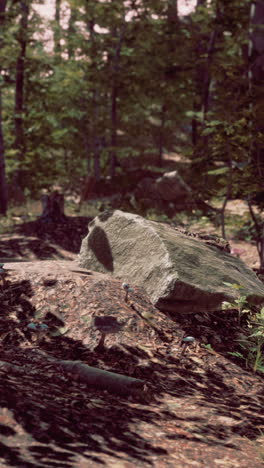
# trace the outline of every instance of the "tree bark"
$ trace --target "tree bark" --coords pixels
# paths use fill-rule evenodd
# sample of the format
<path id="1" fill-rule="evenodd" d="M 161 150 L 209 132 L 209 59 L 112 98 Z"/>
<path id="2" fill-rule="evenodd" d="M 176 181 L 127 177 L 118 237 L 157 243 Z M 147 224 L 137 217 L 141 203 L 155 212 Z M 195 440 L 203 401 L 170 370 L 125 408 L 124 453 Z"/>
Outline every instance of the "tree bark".
<path id="1" fill-rule="evenodd" d="M 0 214 L 5 216 L 7 211 L 8 201 L 7 185 L 6 181 L 5 164 L 4 137 L 3 133 L 2 106 L 2 96 L 1 81 L 0 84 Z M 6 10 L 7 0 L 3 0 L 0 4 L 0 48 L 2 44 L 2 32 L 3 26 L 5 22 L 5 14 Z M 0 76 L 1 74 L 1 67 L 0 69 Z"/>
<path id="2" fill-rule="evenodd" d="M 117 156 L 116 152 L 117 148 L 117 124 L 118 118 L 117 114 L 118 110 L 117 104 L 118 94 L 118 81 L 120 65 L 120 59 L 122 44 L 124 36 L 126 26 L 125 19 L 120 29 L 119 38 L 114 55 L 112 59 L 111 69 L 112 73 L 112 79 L 111 102 L 111 142 L 110 165 L 110 176 L 112 179 L 115 175 L 117 162 Z M 114 28 L 112 34 L 113 38 L 117 36 L 116 28 Z"/>
<path id="3" fill-rule="evenodd" d="M 163 158 L 164 138 L 164 133 L 166 118 L 166 105 L 163 104 L 161 108 L 160 119 L 159 135 L 158 142 L 158 157 L 157 166 L 161 168 L 163 165 Z"/>
<path id="4" fill-rule="evenodd" d="M 7 212 L 8 201 L 7 184 L 6 182 L 5 163 L 4 140 L 2 126 L 2 99 L 1 86 L 0 89 L 0 214 L 4 215 L 5 216 Z"/>
<path id="5" fill-rule="evenodd" d="M 61 53 L 61 46 L 60 42 L 61 36 L 60 15 L 61 4 L 61 0 L 56 0 L 55 5 L 55 19 L 54 38 L 54 48 L 55 54 L 59 57 Z"/>
<path id="6" fill-rule="evenodd" d="M 21 0 L 20 3 L 21 17 L 20 21 L 18 39 L 19 51 L 16 66 L 15 93 L 15 107 L 14 111 L 15 137 L 14 146 L 17 155 L 18 167 L 13 176 L 11 193 L 15 200 L 20 201 L 24 199 L 23 190 L 24 186 L 23 179 L 23 172 L 22 165 L 25 155 L 24 115 L 24 92 L 25 70 L 25 66 L 27 42 L 28 21 L 29 11 L 29 0 Z"/>
<path id="7" fill-rule="evenodd" d="M 177 24 L 178 24 L 179 19 L 178 16 L 178 0 L 168 0 L 167 5 L 167 17 L 168 23 L 175 26 Z"/>
<path id="8" fill-rule="evenodd" d="M 42 195 L 42 207 L 43 211 L 39 219 L 39 221 L 50 223 L 62 223 L 66 222 L 66 216 L 64 213 L 64 195 L 55 191 L 53 193 Z"/>
<path id="9" fill-rule="evenodd" d="M 99 123 L 99 116 L 100 112 L 99 99 L 99 91 L 96 82 L 94 82 L 92 92 L 92 117 L 90 125 L 91 131 L 90 130 L 91 144 L 91 152 L 93 156 L 93 174 L 96 180 L 99 181 L 101 177 L 101 167 L 100 163 L 101 157 L 101 150 L 99 130 L 98 131 Z M 91 70 L 97 70 L 96 55 L 97 51 L 96 50 L 95 36 L 96 34 L 94 29 L 95 25 L 95 21 L 93 17 L 87 22 L 87 27 L 90 37 L 91 48 L 90 50 Z M 87 6 L 87 15 L 90 19 L 90 13 L 88 10 Z"/>
<path id="10" fill-rule="evenodd" d="M 252 106 L 254 106 L 255 114 L 255 121 L 253 122 L 253 126 L 258 133 L 264 135 L 264 127 L 263 106 L 255 104 L 258 103 L 264 102 L 264 24 L 264 0 L 258 0 L 252 3 L 251 34 L 251 53 L 249 58 L 250 62 L 250 67 L 249 74 L 251 81 L 250 85 L 251 91 Z M 262 185 L 263 187 L 264 173 L 264 144 L 256 143 L 253 148 L 252 160 L 253 164 L 256 169 L 256 174 L 262 181 Z"/>
<path id="11" fill-rule="evenodd" d="M 72 5 L 70 8 L 70 15 L 68 27 L 68 32 L 67 37 L 68 35 L 67 44 L 68 58 L 71 59 L 75 58 L 74 57 L 74 42 L 73 40 L 75 33 L 76 35 L 75 24 L 77 17 L 76 10 Z"/>
<path id="12" fill-rule="evenodd" d="M 17 59 L 16 68 L 15 102 L 15 147 L 17 151 L 19 161 L 23 161 L 24 157 L 25 144 L 24 137 L 23 119 L 24 103 L 24 90 L 25 68 L 25 64 L 27 41 L 28 18 L 29 12 L 29 8 L 28 1 L 23 0 L 20 2 L 21 12 L 20 28 L 18 44 L 19 42 L 19 54 Z"/>

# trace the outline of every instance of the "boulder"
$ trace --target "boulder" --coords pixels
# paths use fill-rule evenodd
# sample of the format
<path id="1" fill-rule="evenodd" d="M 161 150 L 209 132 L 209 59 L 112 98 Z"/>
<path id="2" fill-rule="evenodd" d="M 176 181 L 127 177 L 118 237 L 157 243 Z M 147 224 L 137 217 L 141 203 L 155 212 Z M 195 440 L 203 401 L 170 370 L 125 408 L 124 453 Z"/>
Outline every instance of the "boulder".
<path id="1" fill-rule="evenodd" d="M 174 215 L 175 211 L 187 208 L 190 204 L 193 205 L 192 194 L 190 187 L 186 184 L 177 171 L 172 171 L 164 174 L 156 179 L 150 178 L 148 177 L 140 180 L 134 192 L 136 199 L 142 207 L 144 209 L 152 208 L 164 211 L 167 215 L 168 208 Z M 169 203 L 171 203 L 171 207 L 168 207 Z"/>
<path id="2" fill-rule="evenodd" d="M 239 284 L 244 287 L 243 292 L 252 303 L 261 303 L 264 299 L 264 286 L 258 279 L 255 273 L 239 259 L 229 254 L 225 243 L 215 241 L 191 236 L 165 224 L 147 220 L 138 215 L 117 210 L 110 212 L 105 212 L 93 219 L 89 226 L 89 234 L 83 239 L 78 260 L 79 266 L 95 271 L 109 274 L 131 284 L 143 287 L 154 305 L 164 311 L 190 313 L 201 311 L 217 311 L 222 301 L 236 299 L 236 291 L 223 283 L 225 282 Z"/>
<path id="3" fill-rule="evenodd" d="M 135 194 L 136 198 L 140 200 L 145 199 L 160 200 L 161 198 L 157 191 L 155 179 L 148 177 L 147 178 L 143 178 L 138 184 L 135 190 Z"/>
<path id="4" fill-rule="evenodd" d="M 187 199 L 191 198 L 191 190 L 177 172 L 176 170 L 171 172 L 165 173 L 160 177 L 156 181 L 156 188 L 157 192 L 162 200 L 169 201 L 174 201 L 180 203 L 184 203 Z"/>

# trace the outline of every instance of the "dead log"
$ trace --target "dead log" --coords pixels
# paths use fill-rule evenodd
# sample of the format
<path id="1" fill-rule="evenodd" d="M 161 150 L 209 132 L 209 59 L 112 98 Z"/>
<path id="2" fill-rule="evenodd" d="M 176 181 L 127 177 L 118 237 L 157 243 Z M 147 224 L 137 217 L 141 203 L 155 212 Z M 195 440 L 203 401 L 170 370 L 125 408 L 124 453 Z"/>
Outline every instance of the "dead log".
<path id="1" fill-rule="evenodd" d="M 106 390 L 111 393 L 121 395 L 142 394 L 144 391 L 145 381 L 120 374 L 115 373 L 89 366 L 80 361 L 60 360 L 45 356 L 45 359 L 56 366 L 59 366 L 62 370 L 68 374 L 70 374 L 73 379 L 100 390 Z M 21 366 L 17 366 L 5 361 L 0 361 L 0 369 L 17 374 L 24 374 L 26 370 Z"/>
<path id="2" fill-rule="evenodd" d="M 143 380 L 134 378 L 100 369 L 88 366 L 80 361 L 67 361 L 62 360 L 57 363 L 68 373 L 72 373 L 74 379 L 82 382 L 97 389 L 106 390 L 112 393 L 116 393 L 123 395 L 134 393 L 143 392 L 143 388 L 145 384 Z"/>

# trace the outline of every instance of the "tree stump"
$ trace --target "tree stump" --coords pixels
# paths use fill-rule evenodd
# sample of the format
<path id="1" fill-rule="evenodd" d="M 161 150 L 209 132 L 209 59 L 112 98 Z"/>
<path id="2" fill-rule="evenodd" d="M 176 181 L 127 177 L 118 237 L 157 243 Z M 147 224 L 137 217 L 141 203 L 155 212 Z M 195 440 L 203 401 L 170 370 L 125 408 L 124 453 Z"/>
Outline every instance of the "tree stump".
<path id="1" fill-rule="evenodd" d="M 66 215 L 64 213 L 64 195 L 58 192 L 59 191 L 54 191 L 53 193 L 47 194 L 42 195 L 41 199 L 42 205 L 42 213 L 39 220 L 43 222 L 54 223 L 65 223 L 67 219 Z"/>

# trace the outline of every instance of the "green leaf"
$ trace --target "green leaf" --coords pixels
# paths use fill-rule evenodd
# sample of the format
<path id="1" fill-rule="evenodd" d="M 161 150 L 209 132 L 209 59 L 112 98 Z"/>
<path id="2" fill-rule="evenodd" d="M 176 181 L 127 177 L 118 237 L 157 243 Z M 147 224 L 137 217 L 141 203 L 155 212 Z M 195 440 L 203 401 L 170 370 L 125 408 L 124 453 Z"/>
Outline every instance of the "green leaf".
<path id="1" fill-rule="evenodd" d="M 231 302 L 223 301 L 221 305 L 222 306 L 222 310 L 226 310 L 231 309 L 235 307 L 235 304 L 229 303 Z"/>
<path id="2" fill-rule="evenodd" d="M 230 355 L 244 359 L 244 357 L 241 353 L 237 352 L 228 352 L 229 356 Z"/>
<path id="3" fill-rule="evenodd" d="M 207 174 L 210 175 L 219 175 L 227 173 L 229 171 L 229 167 L 225 166 L 224 167 L 213 170 L 208 171 Z"/>
<path id="4" fill-rule="evenodd" d="M 205 136 L 215 133 L 216 129 L 208 127 L 202 131 L 202 135 Z"/>

